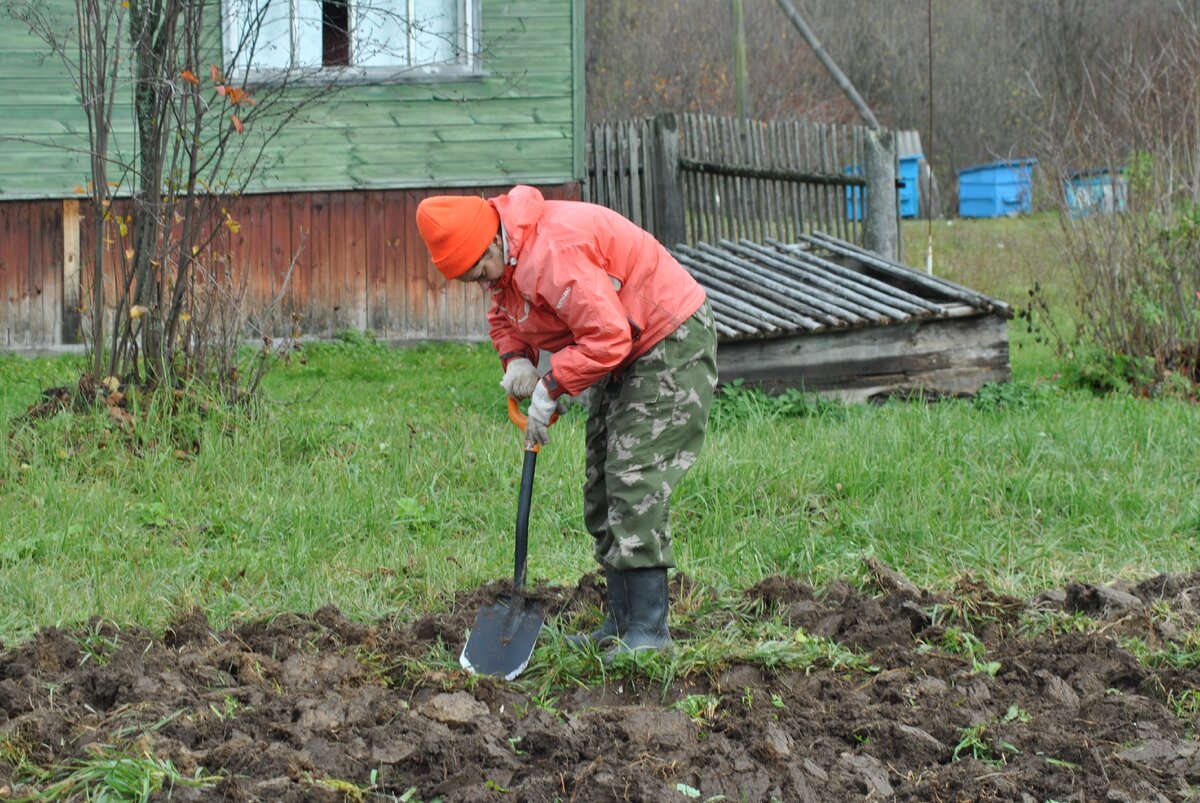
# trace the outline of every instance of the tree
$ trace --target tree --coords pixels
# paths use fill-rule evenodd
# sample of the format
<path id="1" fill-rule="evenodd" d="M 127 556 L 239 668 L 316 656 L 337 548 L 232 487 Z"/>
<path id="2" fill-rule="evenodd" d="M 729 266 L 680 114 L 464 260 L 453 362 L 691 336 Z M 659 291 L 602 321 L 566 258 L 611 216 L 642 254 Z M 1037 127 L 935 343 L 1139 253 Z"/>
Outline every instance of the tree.
<path id="1" fill-rule="evenodd" d="M 89 368 L 93 382 L 110 379 L 154 389 L 201 381 L 233 401 L 255 390 L 270 357 L 274 321 L 260 322 L 256 329 L 264 345 L 245 368 L 237 358 L 250 318 L 239 268 L 226 262 L 228 236 L 241 226 L 229 210 L 269 158 L 269 144 L 308 107 L 337 91 L 342 74 L 396 78 L 411 69 L 409 53 L 420 52 L 444 64 L 474 59 L 479 43 L 466 41 L 465 28 L 437 12 L 421 20 L 407 18 L 406 3 L 357 4 L 353 24 L 347 3 L 286 3 L 264 0 L 74 0 L 75 20 L 62 20 L 41 0 L 9 0 L 8 8 L 62 60 L 79 91 L 88 126 L 89 182 L 77 191 L 86 196 L 91 226 L 91 293 L 85 317 Z M 128 136 L 115 133 L 119 111 L 127 111 L 134 122 Z"/>

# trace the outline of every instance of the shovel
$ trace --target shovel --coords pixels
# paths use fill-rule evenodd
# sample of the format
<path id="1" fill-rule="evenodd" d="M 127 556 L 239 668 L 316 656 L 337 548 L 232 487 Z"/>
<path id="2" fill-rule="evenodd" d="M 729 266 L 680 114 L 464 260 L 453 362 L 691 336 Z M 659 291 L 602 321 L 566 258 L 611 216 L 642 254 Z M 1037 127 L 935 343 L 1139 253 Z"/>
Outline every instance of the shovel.
<path id="1" fill-rule="evenodd" d="M 499 598 L 494 604 L 485 606 L 479 611 L 460 656 L 460 665 L 469 672 L 502 677 L 506 680 L 513 680 L 527 667 L 543 622 L 543 610 L 536 601 L 527 602 L 522 592 L 525 579 L 528 544 L 528 524 L 536 462 L 539 446 L 526 443 L 518 503 L 515 537 L 515 564 L 512 596 Z M 524 433 L 527 417 L 521 413 L 515 399 L 508 398 L 508 414 L 511 421 Z"/>

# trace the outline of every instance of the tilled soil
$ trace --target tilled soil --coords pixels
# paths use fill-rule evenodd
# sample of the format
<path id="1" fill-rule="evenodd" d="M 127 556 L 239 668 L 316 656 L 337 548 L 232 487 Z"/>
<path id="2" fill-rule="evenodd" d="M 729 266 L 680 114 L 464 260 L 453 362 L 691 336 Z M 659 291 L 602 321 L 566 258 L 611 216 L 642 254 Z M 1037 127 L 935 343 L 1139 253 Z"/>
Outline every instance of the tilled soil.
<path id="1" fill-rule="evenodd" d="M 870 656 L 871 671 L 821 665 L 802 672 L 739 664 L 661 684 L 636 673 L 601 685 L 552 690 L 419 668 L 440 642 L 456 657 L 476 610 L 500 590 L 491 586 L 460 597 L 448 612 L 401 623 L 354 624 L 332 608 L 214 631 L 200 612 L 181 614 L 162 636 L 99 622 L 73 632 L 50 628 L 0 656 L 0 794 L 28 794 L 51 783 L 31 768 L 67 768 L 108 748 L 167 759 L 186 776 L 202 770 L 221 779 L 203 788 L 174 787 L 172 800 L 206 800 L 685 801 L 691 799 L 814 801 L 855 800 L 1178 801 L 1200 786 L 1200 744 L 1195 737 L 1200 672 L 1185 654 L 1200 648 L 1190 637 L 1200 618 L 1200 574 L 1156 577 L 1134 586 L 1104 587 L 1076 583 L 1027 601 L 1003 597 L 966 578 L 952 594 L 934 594 L 900 583 L 873 594 L 839 583 L 818 593 L 792 578 L 773 576 L 745 592 L 741 609 L 776 618 Z M 573 589 L 539 589 L 553 617 L 589 612 L 602 596 L 592 576 Z M 715 709 L 687 714 L 677 702 L 702 693 L 720 696 Z M 1140 661 L 1133 651 L 1138 644 L 1180 656 L 1174 663 Z M 695 597 L 685 578 L 676 577 L 672 592 Z M 700 638 L 681 625 L 677 638 Z"/>

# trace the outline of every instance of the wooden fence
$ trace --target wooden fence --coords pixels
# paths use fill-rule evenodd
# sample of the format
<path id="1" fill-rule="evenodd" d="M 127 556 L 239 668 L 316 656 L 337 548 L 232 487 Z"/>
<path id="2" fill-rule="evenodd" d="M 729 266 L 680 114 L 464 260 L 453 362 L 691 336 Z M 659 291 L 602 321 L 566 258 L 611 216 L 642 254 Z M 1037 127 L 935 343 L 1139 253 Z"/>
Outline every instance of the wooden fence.
<path id="1" fill-rule="evenodd" d="M 856 243 L 863 242 L 865 138 L 864 128 L 813 123 L 797 120 L 743 121 L 733 118 L 688 114 L 674 120 L 669 116 L 591 125 L 587 133 L 587 177 L 582 198 L 616 210 L 653 233 L 669 245 L 742 238 L 793 241 L 800 235 L 817 229 Z"/>

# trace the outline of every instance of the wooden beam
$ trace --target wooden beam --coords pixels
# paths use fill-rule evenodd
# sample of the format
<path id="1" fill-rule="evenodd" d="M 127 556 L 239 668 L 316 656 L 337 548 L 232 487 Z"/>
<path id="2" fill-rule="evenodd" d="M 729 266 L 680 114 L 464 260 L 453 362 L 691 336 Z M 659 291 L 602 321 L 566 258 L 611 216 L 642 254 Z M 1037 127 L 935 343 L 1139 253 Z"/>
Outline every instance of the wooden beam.
<path id="1" fill-rule="evenodd" d="M 799 334 L 769 339 L 721 340 L 717 352 L 718 374 L 722 384 L 739 379 L 773 393 L 793 388 L 850 401 L 865 401 L 874 397 L 921 392 L 934 396 L 974 395 L 984 384 L 1007 381 L 1010 373 L 1006 318 L 996 314 L 950 319 L 930 319 L 897 325 Z"/>
<path id="2" fill-rule="evenodd" d="M 77 343 L 82 339 L 81 318 L 82 285 L 81 280 L 80 204 L 78 200 L 64 200 L 62 219 L 63 270 L 62 277 L 62 330 L 59 334 L 60 341 L 64 343 Z"/>
<path id="3" fill-rule="evenodd" d="M 797 29 L 826 69 L 869 127 L 874 130 L 879 130 L 881 126 L 872 112 L 850 81 L 825 50 L 805 21 L 789 0 L 778 0 L 778 4 L 792 23 Z"/>

